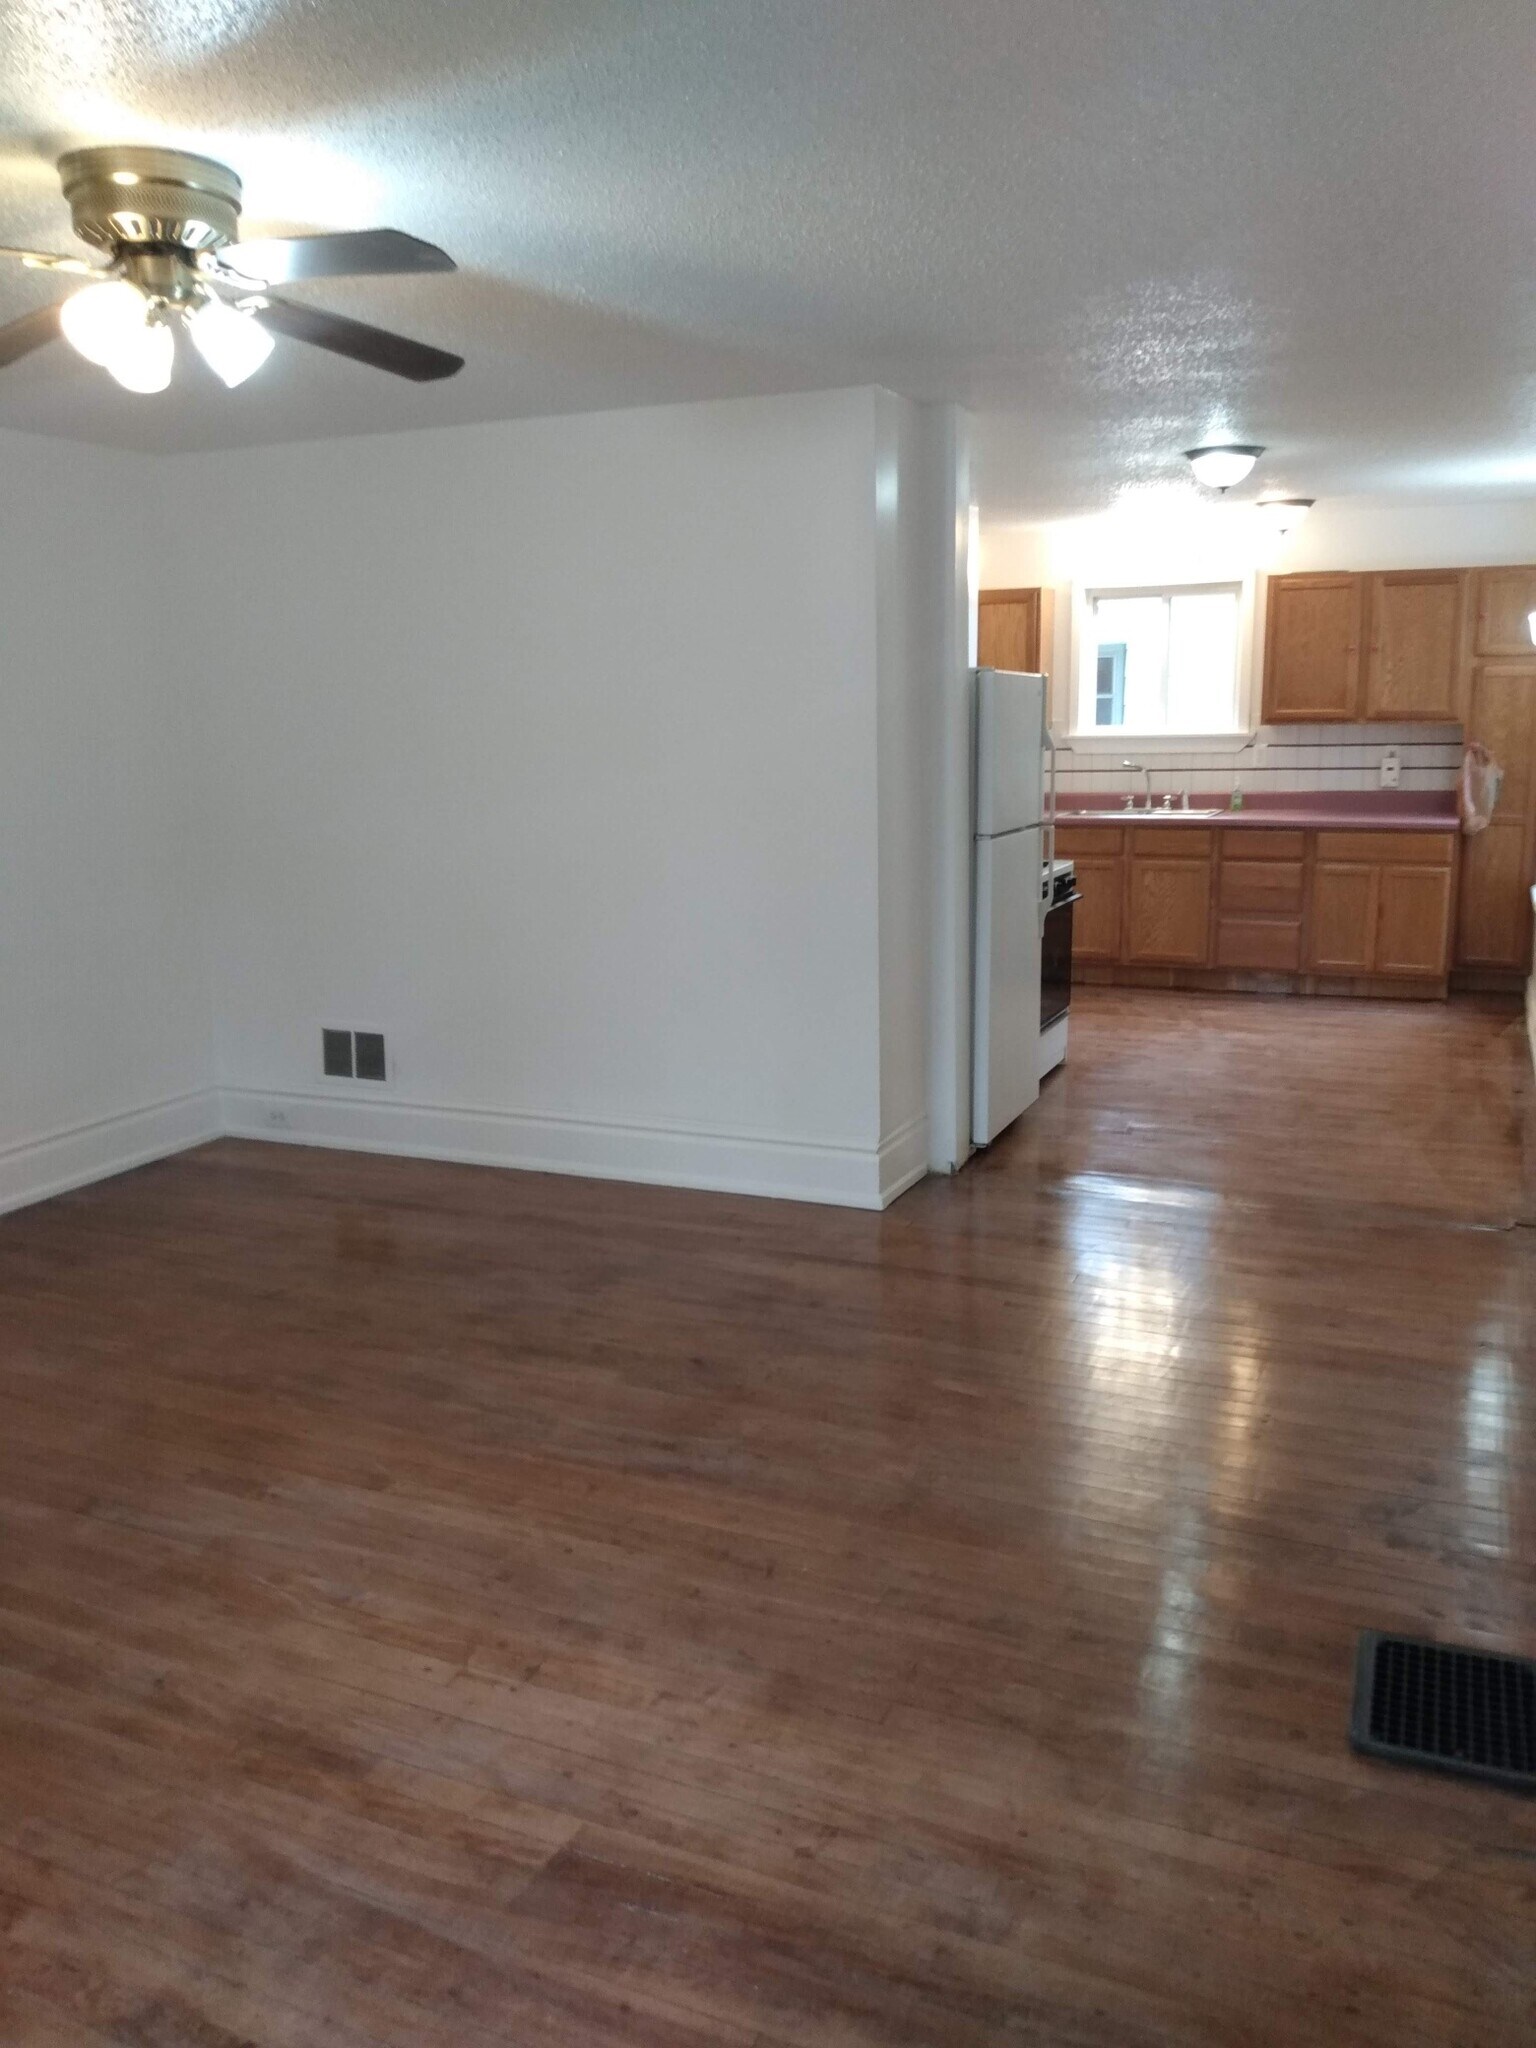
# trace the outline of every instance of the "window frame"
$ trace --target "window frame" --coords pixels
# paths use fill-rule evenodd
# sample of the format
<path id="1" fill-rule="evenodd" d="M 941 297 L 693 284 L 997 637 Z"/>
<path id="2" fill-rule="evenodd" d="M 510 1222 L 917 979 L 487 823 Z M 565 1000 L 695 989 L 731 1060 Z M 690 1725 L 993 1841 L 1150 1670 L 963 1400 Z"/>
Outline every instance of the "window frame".
<path id="1" fill-rule="evenodd" d="M 1134 740 L 1140 749 L 1205 741 L 1225 745 L 1252 736 L 1253 658 L 1258 579 L 1253 573 L 1200 579 L 1147 582 L 1079 582 L 1072 587 L 1071 638 L 1064 704 L 1058 695 L 1058 712 L 1066 735 L 1074 742 L 1099 742 L 1109 747 Z M 1095 707 L 1098 639 L 1092 606 L 1099 599 L 1162 597 L 1222 593 L 1236 595 L 1237 605 L 1234 657 L 1234 723 L 1230 728 L 1187 730 L 1156 728 L 1151 731 L 1084 723 Z"/>

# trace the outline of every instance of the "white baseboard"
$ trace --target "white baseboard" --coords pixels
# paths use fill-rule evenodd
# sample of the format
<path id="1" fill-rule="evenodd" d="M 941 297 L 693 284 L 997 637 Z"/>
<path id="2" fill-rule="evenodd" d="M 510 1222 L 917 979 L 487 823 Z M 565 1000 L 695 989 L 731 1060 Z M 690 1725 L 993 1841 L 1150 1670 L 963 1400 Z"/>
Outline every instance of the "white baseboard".
<path id="1" fill-rule="evenodd" d="M 8 1212 L 206 1142 L 220 1133 L 220 1113 L 215 1090 L 203 1089 L 0 1147 L 0 1213 Z"/>
<path id="2" fill-rule="evenodd" d="M 929 1170 L 928 1116 L 919 1114 L 884 1141 L 879 1152 L 880 1171 L 879 1175 L 880 1207 L 887 1207 L 908 1189 L 926 1176 Z"/>
<path id="3" fill-rule="evenodd" d="M 879 1210 L 926 1171 L 926 1120 L 917 1118 L 876 1151 L 702 1129 L 646 1127 L 398 1101 L 386 1095 L 347 1100 L 327 1094 L 226 1087 L 219 1092 L 223 1131 L 246 1138 L 761 1196 Z"/>

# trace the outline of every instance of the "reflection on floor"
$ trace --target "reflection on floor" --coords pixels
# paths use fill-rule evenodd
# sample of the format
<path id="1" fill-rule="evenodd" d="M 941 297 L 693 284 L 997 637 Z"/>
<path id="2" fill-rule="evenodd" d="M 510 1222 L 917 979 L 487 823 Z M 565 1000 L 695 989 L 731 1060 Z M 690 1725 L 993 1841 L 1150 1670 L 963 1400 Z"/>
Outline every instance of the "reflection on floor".
<path id="1" fill-rule="evenodd" d="M 1363 1763 L 1344 1747 L 1354 1632 L 1362 1623 L 1536 1649 L 1536 1209 L 1526 1177 L 1530 1085 L 1516 1006 L 1311 1003 L 1103 992 L 1074 1005 L 1073 1058 L 1032 1119 L 954 1183 L 927 1183 L 882 1217 L 227 1142 L 0 1222 L 0 2034 L 7 2042 L 281 2048 L 816 2048 L 1529 2042 L 1536 2008 L 1536 1808 L 1503 1794 Z"/>

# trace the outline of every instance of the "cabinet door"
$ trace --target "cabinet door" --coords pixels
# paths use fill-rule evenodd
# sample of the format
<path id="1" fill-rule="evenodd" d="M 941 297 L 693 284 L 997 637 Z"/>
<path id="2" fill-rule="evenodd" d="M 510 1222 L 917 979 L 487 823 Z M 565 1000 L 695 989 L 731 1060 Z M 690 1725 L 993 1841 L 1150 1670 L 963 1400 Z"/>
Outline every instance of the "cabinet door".
<path id="1" fill-rule="evenodd" d="M 1474 669 L 1465 735 L 1485 745 L 1505 772 L 1497 816 L 1503 819 L 1524 812 L 1533 793 L 1536 746 L 1536 663 L 1479 665 Z"/>
<path id="2" fill-rule="evenodd" d="M 1267 722 L 1345 720 L 1359 716 L 1363 580 L 1351 574 L 1319 574 L 1271 578 L 1268 589 L 1263 715 Z"/>
<path id="3" fill-rule="evenodd" d="M 1450 720 L 1460 717 L 1466 575 L 1459 571 L 1428 571 L 1377 575 L 1369 579 L 1367 602 L 1369 641 L 1365 671 L 1364 716 L 1370 720 Z"/>
<path id="4" fill-rule="evenodd" d="M 1374 972 L 1385 975 L 1444 976 L 1448 970 L 1453 870 L 1449 867 L 1424 868 L 1387 866 L 1379 874 L 1379 899 L 1373 960 Z"/>
<path id="5" fill-rule="evenodd" d="M 1506 816 L 1500 813 L 1486 831 L 1465 841 L 1455 948 L 1457 965 L 1525 972 L 1530 964 L 1532 920 L 1529 892 L 1532 876 L 1527 823 L 1522 815 Z"/>
<path id="6" fill-rule="evenodd" d="M 1488 830 L 1465 841 L 1455 955 L 1458 965 L 1524 972 L 1531 959 L 1531 910 L 1529 894 L 1536 857 L 1536 662 L 1481 664 L 1474 667 L 1466 736 L 1486 745 L 1505 772 L 1500 801 Z"/>
<path id="7" fill-rule="evenodd" d="M 1073 960 L 1097 964 L 1115 964 L 1121 956 L 1122 910 L 1124 863 L 1120 856 L 1084 855 L 1073 855 L 1077 886 L 1081 899 L 1075 907 L 1073 927 Z"/>
<path id="8" fill-rule="evenodd" d="M 1041 673 L 1041 591 L 1037 589 L 982 591 L 978 598 L 978 666 L 1024 673 Z"/>
<path id="9" fill-rule="evenodd" d="M 1210 942 L 1211 862 L 1141 854 L 1131 861 L 1129 892 L 1129 924 L 1126 957 L 1129 962 L 1203 967 L 1208 963 Z"/>
<path id="10" fill-rule="evenodd" d="M 1318 862 L 1314 870 L 1309 964 L 1313 970 L 1325 973 L 1369 974 L 1372 967 L 1378 898 L 1379 870 L 1373 865 Z"/>
<path id="11" fill-rule="evenodd" d="M 1480 656 L 1529 659 L 1533 648 L 1528 616 L 1536 607 L 1536 566 L 1484 569 L 1475 574 L 1476 607 L 1474 626 L 1474 652 Z"/>

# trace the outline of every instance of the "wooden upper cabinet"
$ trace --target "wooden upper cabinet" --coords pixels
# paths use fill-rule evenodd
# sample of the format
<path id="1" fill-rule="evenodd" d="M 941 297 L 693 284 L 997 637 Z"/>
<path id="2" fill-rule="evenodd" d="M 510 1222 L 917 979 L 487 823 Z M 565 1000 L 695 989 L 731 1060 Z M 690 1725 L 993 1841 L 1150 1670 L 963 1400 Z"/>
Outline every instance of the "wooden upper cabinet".
<path id="1" fill-rule="evenodd" d="M 1052 661 L 1053 591 L 1038 588 L 984 590 L 978 596 L 978 666 L 1031 674 L 1048 672 Z"/>
<path id="2" fill-rule="evenodd" d="M 1273 577 L 1269 583 L 1262 717 L 1266 722 L 1348 720 L 1360 716 L 1363 580 L 1348 572 Z"/>
<path id="3" fill-rule="evenodd" d="M 1473 652 L 1480 657 L 1531 659 L 1533 648 L 1528 616 L 1536 609 L 1536 565 L 1478 570 L 1474 578 L 1475 602 Z"/>
<path id="4" fill-rule="evenodd" d="M 1464 617 L 1468 576 L 1463 571 L 1416 571 L 1379 574 L 1366 578 L 1366 615 L 1369 636 L 1364 671 L 1362 714 L 1367 720 L 1453 720 L 1462 716 L 1464 661 Z"/>
<path id="5" fill-rule="evenodd" d="M 1524 664 L 1479 665 L 1474 668 L 1466 720 L 1466 738 L 1482 742 L 1505 772 L 1497 815 L 1505 818 L 1525 812 L 1533 787 L 1533 757 L 1536 753 L 1536 658 Z"/>

